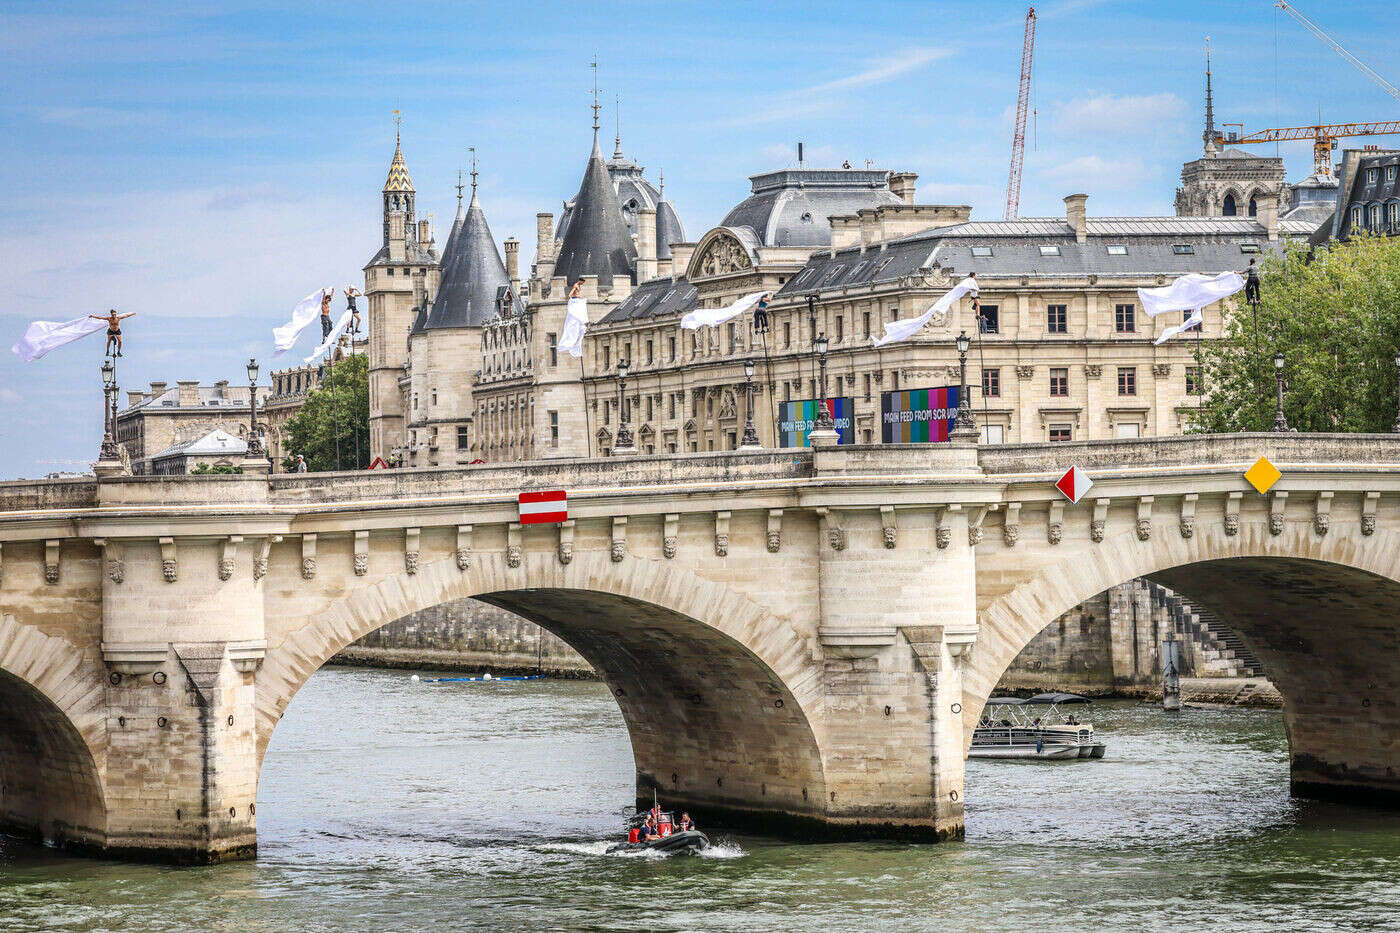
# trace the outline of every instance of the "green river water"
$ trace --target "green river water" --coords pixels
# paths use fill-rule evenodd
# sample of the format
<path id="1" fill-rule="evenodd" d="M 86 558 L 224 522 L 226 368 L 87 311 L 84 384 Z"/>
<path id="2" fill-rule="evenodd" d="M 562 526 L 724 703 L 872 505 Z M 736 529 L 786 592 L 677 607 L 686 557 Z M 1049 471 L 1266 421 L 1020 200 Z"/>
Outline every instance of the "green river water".
<path id="1" fill-rule="evenodd" d="M 1106 760 L 1062 763 L 969 762 L 966 842 L 956 844 L 801 844 L 725 831 L 711 857 L 604 856 L 633 794 L 633 757 L 619 710 L 602 684 L 558 681 L 487 685 L 414 683 L 402 672 L 327 668 L 298 694 L 267 751 L 259 797 L 260 856 L 256 861 L 196 869 L 173 869 L 80 859 L 0 838 L 0 930 L 126 931 L 695 930 L 1343 930 L 1400 929 L 1400 814 L 1288 798 L 1286 744 L 1278 712 L 1192 709 L 1171 716 L 1150 705 L 1099 702 L 1088 712 L 1109 747 Z"/>

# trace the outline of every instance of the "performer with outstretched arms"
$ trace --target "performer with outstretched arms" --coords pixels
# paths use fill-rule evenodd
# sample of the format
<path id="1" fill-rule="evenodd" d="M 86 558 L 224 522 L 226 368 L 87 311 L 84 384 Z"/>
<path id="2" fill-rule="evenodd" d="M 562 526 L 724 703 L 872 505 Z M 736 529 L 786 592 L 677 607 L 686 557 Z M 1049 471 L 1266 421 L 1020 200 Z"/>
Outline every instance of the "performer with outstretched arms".
<path id="1" fill-rule="evenodd" d="M 320 317 L 322 332 L 322 341 L 324 342 L 331 332 L 333 328 L 333 323 L 330 314 L 330 304 L 334 294 L 334 288 L 329 288 L 323 291 L 321 298 L 320 313 Z"/>
<path id="2" fill-rule="evenodd" d="M 360 328 L 361 319 L 357 309 L 356 300 L 362 293 L 352 285 L 345 287 L 344 292 L 347 302 L 346 309 L 352 312 L 352 322 L 351 326 L 352 334 L 357 334 Z"/>
<path id="3" fill-rule="evenodd" d="M 89 315 L 90 318 L 97 320 L 104 320 L 108 323 L 106 354 L 118 357 L 122 357 L 122 332 L 120 326 L 120 321 L 133 316 L 135 312 L 119 315 L 114 309 L 110 309 L 108 315 L 103 316 L 97 315 Z"/>

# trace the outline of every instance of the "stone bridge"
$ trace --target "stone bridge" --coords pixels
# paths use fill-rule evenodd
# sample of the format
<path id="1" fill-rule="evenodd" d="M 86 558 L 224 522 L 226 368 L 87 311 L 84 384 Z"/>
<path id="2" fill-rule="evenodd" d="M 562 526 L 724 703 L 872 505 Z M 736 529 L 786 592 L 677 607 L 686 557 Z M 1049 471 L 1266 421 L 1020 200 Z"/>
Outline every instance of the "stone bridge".
<path id="1" fill-rule="evenodd" d="M 1118 583 L 1150 575 L 1222 615 L 1256 651 L 1284 696 L 1295 794 L 1400 801 L 1400 439 L 1391 436 L 1227 435 L 1031 446 L 874 446 L 497 465 L 454 470 L 262 476 L 128 477 L 0 484 L 0 826 L 76 849 L 154 860 L 205 862 L 254 854 L 259 767 L 275 727 L 300 687 L 336 651 L 390 621 L 449 600 L 472 596 L 521 614 L 564 638 L 594 666 L 615 696 L 632 736 L 639 799 L 662 798 L 712 819 L 817 834 L 948 838 L 962 835 L 964 755 L 984 701 L 1021 647 L 1066 609 Z M 520 527 L 515 497 L 522 488 L 567 488 L 570 520 L 562 525 Z M 1078 505 L 1067 502 L 1051 484 L 1072 463 L 1096 481 Z M 1263 454 L 1284 472 L 1267 496 L 1255 492 L 1240 474 Z"/>

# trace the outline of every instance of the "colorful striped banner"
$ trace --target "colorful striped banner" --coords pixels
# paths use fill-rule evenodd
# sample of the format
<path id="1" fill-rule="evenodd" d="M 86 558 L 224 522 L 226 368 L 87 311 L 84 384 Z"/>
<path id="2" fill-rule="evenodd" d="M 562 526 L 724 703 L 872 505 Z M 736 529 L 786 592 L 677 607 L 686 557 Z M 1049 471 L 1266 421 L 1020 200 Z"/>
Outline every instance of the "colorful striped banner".
<path id="1" fill-rule="evenodd" d="M 818 400 L 810 399 L 779 402 L 779 447 L 809 447 L 808 434 L 815 429 L 818 411 Z M 854 399 L 849 397 L 827 399 L 827 403 L 831 408 L 840 444 L 854 444 Z"/>
<path id="2" fill-rule="evenodd" d="M 947 441 L 955 420 L 958 403 L 959 386 L 942 387 L 882 392 L 881 439 L 883 443 L 918 443 Z"/>

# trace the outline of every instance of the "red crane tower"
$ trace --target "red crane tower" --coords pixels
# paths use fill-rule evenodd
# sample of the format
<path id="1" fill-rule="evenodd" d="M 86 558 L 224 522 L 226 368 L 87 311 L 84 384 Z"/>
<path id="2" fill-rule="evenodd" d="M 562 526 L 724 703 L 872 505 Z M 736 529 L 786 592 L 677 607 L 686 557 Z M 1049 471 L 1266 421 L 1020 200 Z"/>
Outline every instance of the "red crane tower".
<path id="1" fill-rule="evenodd" d="M 1018 215 L 1026 123 L 1028 110 L 1036 18 L 1034 6 L 1028 9 L 1026 20 L 1016 119 L 1005 209 L 1005 219 L 1015 219 Z"/>

